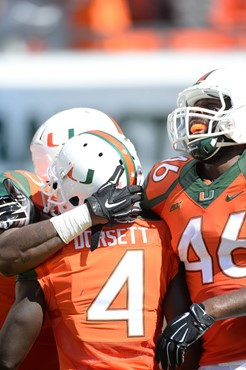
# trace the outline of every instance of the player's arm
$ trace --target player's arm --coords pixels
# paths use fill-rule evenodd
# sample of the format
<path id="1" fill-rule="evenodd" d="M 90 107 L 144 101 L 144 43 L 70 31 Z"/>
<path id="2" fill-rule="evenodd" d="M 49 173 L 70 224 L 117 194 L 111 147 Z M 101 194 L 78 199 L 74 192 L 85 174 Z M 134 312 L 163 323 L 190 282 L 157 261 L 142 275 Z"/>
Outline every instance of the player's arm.
<path id="1" fill-rule="evenodd" d="M 199 339 L 214 323 L 217 320 L 242 316 L 246 315 L 246 288 L 244 287 L 233 292 L 210 298 L 198 304 L 192 304 L 186 312 L 178 316 L 169 322 L 159 339 L 156 352 L 158 360 L 163 364 L 163 368 L 168 365 L 174 367 L 180 364 L 184 361 L 184 356 L 186 349 Z"/>
<path id="2" fill-rule="evenodd" d="M 0 236 L 0 273 L 6 276 L 12 276 L 31 269 L 44 261 L 62 248 L 65 244 L 58 235 L 56 230 L 49 220 L 45 220 L 37 223 L 21 227 L 22 228 L 15 228 L 4 231 Z"/>
<path id="3" fill-rule="evenodd" d="M 7 221 L 0 218 L 0 226 L 3 230 L 6 221 L 9 228 L 0 235 L 0 273 L 7 276 L 15 275 L 33 268 L 44 261 L 78 236 L 89 227 L 99 224 L 128 222 L 132 222 L 139 212 L 139 209 L 135 207 L 135 203 L 141 200 L 141 186 L 128 186 L 122 189 L 117 189 L 116 187 L 122 172 L 122 166 L 118 166 L 112 176 L 100 189 L 87 199 L 87 203 L 77 207 L 56 217 L 52 217 L 48 220 L 37 222 L 31 225 L 31 211 L 25 212 L 25 209 L 31 210 L 33 206 L 30 199 L 23 194 L 18 198 L 15 195 L 15 201 L 18 202 L 22 215 L 24 212 L 25 223 L 23 227 L 23 220 L 16 219 L 16 210 L 12 212 L 12 204 L 9 208 Z M 11 187 L 12 191 L 18 194 L 19 190 L 15 188 Z M 22 222 L 20 227 L 16 227 L 20 221 Z M 111 206 L 109 208 L 105 207 L 107 203 Z"/>
<path id="4" fill-rule="evenodd" d="M 246 287 L 234 291 L 226 294 L 225 294 L 208 299 L 202 302 L 203 305 L 207 314 L 213 316 L 217 320 L 221 320 L 223 319 L 237 317 L 246 315 Z"/>
<path id="5" fill-rule="evenodd" d="M 42 290 L 39 284 L 36 280 L 29 281 L 17 282 L 16 293 L 16 300 L 10 310 L 3 326 L 0 332 L 0 369 L 4 370 L 17 369 L 28 353 L 36 339 L 41 329 L 44 320 L 45 310 L 45 302 Z"/>
<path id="6" fill-rule="evenodd" d="M 246 315 L 246 288 L 242 288 L 232 292 L 208 299 L 198 304 L 192 304 L 187 312 L 178 316 L 169 322 L 159 339 L 157 345 L 156 354 L 158 361 L 162 363 L 163 369 L 166 369 L 168 365 L 174 368 L 183 363 L 186 350 L 195 342 L 213 325 L 216 320 L 220 320 L 228 318 L 237 317 Z"/>
<path id="7" fill-rule="evenodd" d="M 192 302 L 191 301 L 189 293 L 186 282 L 184 267 L 181 262 L 179 265 L 179 271 L 171 281 L 168 286 L 167 292 L 166 292 L 163 304 L 164 314 L 166 321 L 168 322 L 177 316 L 184 312 L 188 310 Z"/>
<path id="8" fill-rule="evenodd" d="M 183 337 L 184 343 L 184 347 L 187 348 L 185 352 L 184 359 L 184 365 L 180 367 L 183 368 L 185 366 L 187 357 L 191 354 L 195 354 L 193 350 L 199 348 L 196 344 L 200 342 L 200 338 L 205 332 L 205 331 L 211 327 L 215 321 L 229 318 L 233 318 L 242 316 L 246 316 L 246 288 L 242 288 L 233 292 L 210 298 L 204 301 L 199 305 L 194 305 L 190 307 L 189 311 L 189 316 L 186 317 L 183 322 L 181 320 L 179 327 L 180 329 L 182 324 L 186 324 L 190 321 L 190 326 L 187 338 L 185 336 Z M 202 309 L 200 312 L 196 310 L 201 307 Z M 188 343 L 185 343 L 186 339 Z"/>
<path id="9" fill-rule="evenodd" d="M 8 195 L 0 197 L 0 273 L 6 276 L 12 276 L 31 269 L 43 262 L 67 244 L 70 241 L 62 238 L 63 235 L 69 235 L 71 240 L 76 237 L 76 233 L 83 231 L 95 223 L 102 222 L 106 222 L 95 215 L 91 217 L 86 205 L 81 206 L 77 209 L 63 216 L 58 216 L 55 225 L 51 218 L 46 216 L 46 220 L 35 222 L 35 208 L 33 203 L 30 198 L 17 188 L 10 179 L 4 179 L 4 185 Z M 56 223 L 62 230 L 59 234 L 59 228 L 55 227 Z"/>
<path id="10" fill-rule="evenodd" d="M 14 184 L 11 179 L 6 178 L 3 182 L 6 194 L 0 197 L 0 273 L 7 276 L 14 275 L 32 268 L 49 257 L 62 247 L 63 243 L 57 235 L 56 231 L 49 221 L 45 221 L 32 223 L 37 221 L 37 211 L 31 199 L 18 188 Z"/>
<path id="11" fill-rule="evenodd" d="M 163 304 L 164 314 L 165 318 L 168 323 L 176 317 L 182 314 L 187 311 L 192 303 L 190 297 L 186 282 L 184 266 L 180 262 L 179 270 L 178 274 L 173 278 L 168 287 Z M 195 343 L 186 351 L 183 364 L 176 369 L 183 370 L 193 370 L 198 368 L 200 358 L 201 354 L 201 345 L 200 341 Z M 160 352 L 159 354 L 158 351 L 160 344 L 161 337 L 160 337 L 157 344 L 156 361 L 160 364 L 162 358 L 162 367 L 164 370 L 168 366 L 166 357 L 160 356 Z"/>

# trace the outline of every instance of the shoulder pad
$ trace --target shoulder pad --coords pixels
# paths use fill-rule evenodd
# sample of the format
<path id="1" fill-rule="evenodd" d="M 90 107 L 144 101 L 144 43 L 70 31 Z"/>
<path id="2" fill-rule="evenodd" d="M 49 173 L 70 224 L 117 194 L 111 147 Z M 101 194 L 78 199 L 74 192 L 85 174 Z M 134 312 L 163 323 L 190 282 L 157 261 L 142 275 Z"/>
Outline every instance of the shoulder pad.
<path id="1" fill-rule="evenodd" d="M 164 160 L 155 164 L 149 173 L 145 181 L 144 186 L 144 195 L 143 206 L 147 208 L 151 208 L 155 205 L 155 201 L 157 202 L 162 201 L 167 198 L 170 193 L 175 187 L 179 181 L 180 171 L 194 158 L 188 157 L 180 156 Z"/>

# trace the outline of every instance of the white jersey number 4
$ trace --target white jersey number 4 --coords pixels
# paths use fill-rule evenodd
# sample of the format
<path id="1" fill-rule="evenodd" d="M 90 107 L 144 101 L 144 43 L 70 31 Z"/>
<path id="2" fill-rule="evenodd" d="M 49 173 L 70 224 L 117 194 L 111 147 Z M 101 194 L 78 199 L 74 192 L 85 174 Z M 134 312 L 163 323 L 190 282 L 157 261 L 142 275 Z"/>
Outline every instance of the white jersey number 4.
<path id="1" fill-rule="evenodd" d="M 87 312 L 87 320 L 98 321 L 117 321 L 122 320 L 127 321 L 128 336 L 144 336 L 143 301 L 143 287 L 144 265 L 143 261 L 144 255 L 144 250 L 129 250 L 124 255 L 112 273 L 104 286 L 90 307 Z M 110 306 L 125 284 L 127 284 L 128 292 L 128 303 L 126 309 L 109 309 Z"/>

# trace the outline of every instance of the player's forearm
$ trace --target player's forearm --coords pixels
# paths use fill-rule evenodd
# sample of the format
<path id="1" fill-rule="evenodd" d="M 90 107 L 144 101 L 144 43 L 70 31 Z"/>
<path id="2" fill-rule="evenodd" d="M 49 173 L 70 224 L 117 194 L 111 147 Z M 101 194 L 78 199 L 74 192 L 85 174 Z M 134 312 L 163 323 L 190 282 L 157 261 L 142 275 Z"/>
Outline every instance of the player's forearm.
<path id="1" fill-rule="evenodd" d="M 184 273 L 182 270 L 183 266 L 180 264 L 180 270 L 178 274 L 173 278 L 168 287 L 165 297 L 163 306 L 165 318 L 168 323 L 171 320 L 182 313 L 188 310 L 192 302 L 191 303 L 189 292 L 187 287 Z"/>
<path id="2" fill-rule="evenodd" d="M 6 276 L 15 275 L 33 268 L 44 261 L 55 253 L 62 247 L 70 242 L 92 225 L 102 222 L 103 224 L 108 220 L 93 214 L 91 217 L 88 207 L 84 204 L 76 208 L 58 216 L 50 218 L 49 220 L 41 221 L 37 223 L 18 228 L 9 229 L 3 232 L 0 236 L 0 273 Z"/>
<path id="3" fill-rule="evenodd" d="M 0 235 L 0 273 L 6 276 L 14 275 L 28 270 L 36 266 L 44 261 L 51 256 L 65 245 L 58 235 L 54 227 L 50 221 L 46 220 L 20 228 L 9 229 Z"/>
<path id="4" fill-rule="evenodd" d="M 206 313 L 212 316 L 217 320 L 226 319 L 226 318 L 243 316 L 246 315 L 246 288 L 242 288 L 233 292 L 214 297 L 206 300 L 203 303 L 205 307 Z"/>
<path id="5" fill-rule="evenodd" d="M 24 359 L 35 341 L 41 329 L 44 320 L 45 304 L 43 293 L 37 281 L 27 281 L 25 282 L 18 282 L 16 288 L 16 300 L 11 308 L 1 329 L 0 334 L 0 369 L 3 370 L 17 369 Z"/>

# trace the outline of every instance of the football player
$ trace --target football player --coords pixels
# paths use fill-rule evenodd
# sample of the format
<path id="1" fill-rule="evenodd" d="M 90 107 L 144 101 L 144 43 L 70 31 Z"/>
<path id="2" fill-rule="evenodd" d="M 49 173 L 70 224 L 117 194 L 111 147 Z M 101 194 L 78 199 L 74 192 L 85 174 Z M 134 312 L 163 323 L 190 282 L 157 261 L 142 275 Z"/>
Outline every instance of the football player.
<path id="1" fill-rule="evenodd" d="M 60 369 L 152 369 L 157 366 L 154 361 L 154 343 L 161 331 L 163 320 L 163 307 L 168 312 L 169 300 L 178 299 L 177 310 L 183 311 L 182 305 L 190 304 L 189 299 L 181 289 L 173 298 L 167 290 L 178 277 L 178 260 L 169 245 L 169 236 L 164 221 L 138 219 L 134 221 L 132 217 L 134 202 L 139 200 L 139 189 L 135 165 L 127 147 L 117 136 L 98 131 L 88 131 L 72 138 L 64 145 L 56 159 L 52 162 L 48 172 L 48 183 L 42 189 L 45 201 L 44 211 L 55 215 L 50 220 L 42 221 L 45 226 L 42 230 L 43 237 L 65 246 L 49 260 L 18 278 L 16 302 L 10 311 L 0 334 L 0 364 L 7 363 L 10 369 L 18 366 L 25 356 L 41 328 L 45 310 L 49 315 L 56 340 L 60 363 Z M 91 232 L 85 228 L 91 225 L 88 208 L 94 220 L 98 218 L 108 225 L 103 226 L 97 250 L 90 253 Z M 106 181 L 113 171 L 110 181 Z M 22 343 L 17 339 L 22 336 Z M 182 288 L 184 279 L 180 280 Z M 168 299 L 165 305 L 165 294 Z M 134 195 L 130 189 L 136 190 Z"/>
<path id="2" fill-rule="evenodd" d="M 40 126 L 33 138 L 30 148 L 36 175 L 26 171 L 7 171 L 0 174 L 0 226 L 1 230 L 0 243 L 0 270 L 3 275 L 10 276 L 35 266 L 49 257 L 62 247 L 61 243 L 48 242 L 44 239 L 43 228 L 33 225 L 44 216 L 40 212 L 43 208 L 41 196 L 41 187 L 47 179 L 47 169 L 52 160 L 59 152 L 63 144 L 70 138 L 77 134 L 90 129 L 100 129 L 104 131 L 119 134 L 127 143 L 134 158 L 139 180 L 141 183 L 140 163 L 134 148 L 130 141 L 125 138 L 117 122 L 103 112 L 90 108 L 74 108 L 57 113 Z M 45 325 L 27 358 L 21 366 L 21 370 L 43 369 L 43 358 L 46 357 L 46 369 L 54 370 L 59 368 L 54 338 L 47 319 Z M 15 299 L 15 277 L 11 278 L 0 275 L 0 329 L 8 312 Z M 48 225 L 42 223 L 42 227 L 49 227 Z M 22 227 L 29 224 L 34 224 L 27 227 Z M 36 248 L 39 241 L 40 246 Z"/>
<path id="3" fill-rule="evenodd" d="M 145 186 L 143 207 L 152 210 L 162 217 L 168 225 L 171 233 L 173 250 L 185 266 L 187 283 L 193 303 L 189 312 L 170 323 L 159 340 L 156 357 L 164 370 L 169 366 L 173 368 L 182 362 L 184 349 L 202 335 L 203 351 L 200 362 L 201 369 L 246 369 L 246 318 L 241 316 L 246 314 L 246 224 L 245 220 L 246 210 L 245 182 L 246 166 L 246 131 L 245 127 L 246 113 L 246 70 L 241 74 L 239 70 L 228 68 L 220 68 L 204 75 L 196 83 L 179 94 L 176 108 L 168 117 L 168 134 L 173 147 L 181 155 L 155 164 L 148 176 Z"/>

